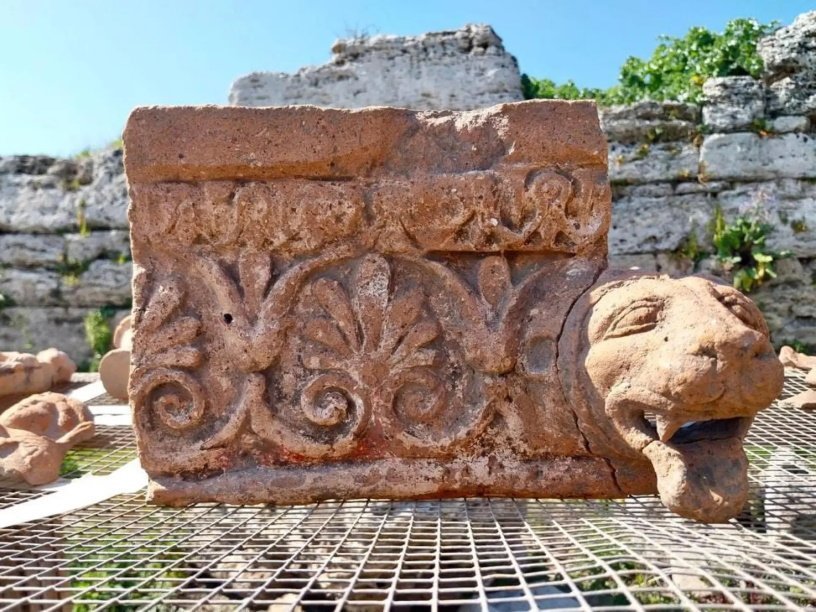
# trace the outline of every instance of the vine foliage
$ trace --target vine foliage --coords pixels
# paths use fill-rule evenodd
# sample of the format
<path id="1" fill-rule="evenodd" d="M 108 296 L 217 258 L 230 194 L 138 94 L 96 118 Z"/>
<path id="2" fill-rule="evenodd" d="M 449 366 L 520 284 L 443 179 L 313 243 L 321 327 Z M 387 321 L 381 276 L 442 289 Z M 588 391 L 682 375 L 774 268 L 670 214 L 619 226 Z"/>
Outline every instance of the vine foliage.
<path id="1" fill-rule="evenodd" d="M 780 26 L 777 22 L 761 23 L 755 19 L 739 18 L 730 20 L 722 32 L 715 32 L 703 27 L 693 27 L 682 37 L 661 36 L 657 47 L 649 58 L 629 57 L 621 68 L 617 84 L 607 89 L 580 87 L 570 80 L 560 84 L 548 79 L 538 79 L 522 75 L 522 87 L 525 98 L 594 99 L 601 105 L 627 104 L 642 100 L 697 102 L 701 100 L 703 83 L 710 77 L 745 76 L 759 77 L 763 67 L 762 59 L 757 52 L 757 42 Z"/>

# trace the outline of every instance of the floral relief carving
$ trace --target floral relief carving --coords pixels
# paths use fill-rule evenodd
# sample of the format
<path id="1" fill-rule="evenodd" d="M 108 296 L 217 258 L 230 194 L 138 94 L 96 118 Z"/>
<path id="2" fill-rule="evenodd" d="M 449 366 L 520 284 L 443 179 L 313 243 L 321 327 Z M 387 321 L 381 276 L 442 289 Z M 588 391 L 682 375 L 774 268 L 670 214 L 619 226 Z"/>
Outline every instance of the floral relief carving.
<path id="1" fill-rule="evenodd" d="M 130 386 L 130 394 L 145 421 L 169 431 L 182 432 L 198 425 L 204 416 L 207 402 L 204 391 L 199 383 L 187 370 L 193 370 L 201 365 L 203 357 L 202 350 L 195 343 L 201 332 L 201 322 L 198 317 L 180 313 L 185 294 L 178 279 L 171 277 L 166 283 L 158 284 L 147 297 L 146 277 L 143 271 L 138 271 L 134 283 L 138 297 L 144 299 L 144 306 L 134 314 L 139 327 L 133 338 L 135 357 Z"/>

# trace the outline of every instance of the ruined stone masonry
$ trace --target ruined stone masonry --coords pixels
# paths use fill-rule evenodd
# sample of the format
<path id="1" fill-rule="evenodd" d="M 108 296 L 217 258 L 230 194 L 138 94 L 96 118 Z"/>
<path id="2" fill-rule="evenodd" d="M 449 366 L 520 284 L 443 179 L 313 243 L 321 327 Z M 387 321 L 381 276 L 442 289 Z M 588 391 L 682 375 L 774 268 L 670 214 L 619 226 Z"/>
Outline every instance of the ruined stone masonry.
<path id="1" fill-rule="evenodd" d="M 462 110 L 486 107 L 497 103 L 521 100 L 520 75 L 516 59 L 505 51 L 501 40 L 489 25 L 468 25 L 456 31 L 435 32 L 413 37 L 379 35 L 338 41 L 333 45 L 331 62 L 321 66 L 304 68 L 293 74 L 264 72 L 250 74 L 235 80 L 229 95 L 230 104 L 249 106 L 275 106 L 303 104 L 343 108 L 358 108 L 368 106 L 393 106 L 418 109 L 451 109 Z"/>
<path id="2" fill-rule="evenodd" d="M 778 263 L 779 276 L 751 296 L 764 312 L 777 344 L 795 339 L 816 346 L 816 162 L 814 158 L 816 69 L 816 12 L 805 14 L 764 41 L 759 48 L 768 69 L 762 81 L 742 77 L 711 80 L 706 86 L 704 105 L 648 102 L 601 110 L 602 126 L 609 141 L 609 172 L 612 183 L 613 217 L 609 240 L 611 265 L 674 273 L 689 273 L 693 264 L 684 254 L 690 236 L 695 235 L 704 252 L 711 249 L 707 228 L 718 203 L 729 218 L 760 205 L 774 229 L 769 238 L 771 248 L 793 254 Z M 35 157 L 0 157 L 0 293 L 7 298 L 0 307 L 0 348 L 35 352 L 54 345 L 67 351 L 78 363 L 90 358 L 82 324 L 83 315 L 105 305 L 127 309 L 130 303 L 130 267 L 126 217 L 127 197 L 119 150 L 107 150 L 78 159 Z M 355 75 L 355 84 L 372 95 L 381 90 L 369 85 L 357 63 L 388 56 L 381 49 L 387 45 L 395 57 L 402 40 L 414 50 L 401 55 L 413 57 L 417 71 L 433 58 L 439 71 L 443 57 L 453 58 L 444 79 L 446 91 L 464 91 L 468 87 L 485 87 L 467 92 L 475 107 L 521 98 L 515 61 L 502 49 L 491 29 L 468 27 L 450 34 L 366 43 L 359 39 L 335 46 L 343 65 L 331 64 L 313 70 L 346 70 Z M 304 97 L 287 101 L 342 106 L 349 98 L 335 98 L 334 84 L 323 87 L 322 77 L 297 81 Z M 417 81 L 405 80 L 396 99 L 366 98 L 365 103 L 420 107 L 420 101 L 441 105 L 452 100 L 422 96 L 422 91 L 407 88 Z M 504 67 L 495 78 L 472 78 L 475 70 L 488 70 L 488 61 Z M 700 271 L 712 270 L 710 252 L 695 268 Z M 514 74 L 512 87 L 493 87 L 494 82 L 507 83 Z M 477 32 L 487 44 L 482 55 L 476 36 Z"/>
<path id="3" fill-rule="evenodd" d="M 742 440 L 756 412 L 770 404 L 782 388 L 782 371 L 757 308 L 736 290 L 700 279 L 604 274 L 610 209 L 606 146 L 592 102 L 531 101 L 466 112 L 372 108 L 355 111 L 301 107 L 266 108 L 192 107 L 135 109 L 124 133 L 134 271 L 130 396 L 141 463 L 151 478 L 148 497 L 174 506 L 198 501 L 298 503 L 330 498 L 500 495 L 546 497 L 611 497 L 656 491 L 671 510 L 706 522 L 729 519 L 741 508 L 749 489 Z"/>

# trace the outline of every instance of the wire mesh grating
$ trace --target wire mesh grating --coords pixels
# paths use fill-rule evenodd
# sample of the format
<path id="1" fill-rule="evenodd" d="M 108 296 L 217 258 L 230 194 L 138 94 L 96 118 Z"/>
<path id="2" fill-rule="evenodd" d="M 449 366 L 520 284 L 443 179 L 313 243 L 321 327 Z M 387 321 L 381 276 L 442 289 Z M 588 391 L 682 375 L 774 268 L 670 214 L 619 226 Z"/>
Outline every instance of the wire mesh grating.
<path id="1" fill-rule="evenodd" d="M 181 510 L 146 505 L 141 494 L 122 495 L 78 511 L 0 531 L 0 609 L 185 609 L 376 610 L 380 609 L 519 610 L 534 608 L 761 610 L 816 608 L 816 415 L 778 403 L 758 418 L 745 445 L 751 462 L 752 498 L 740 517 L 723 526 L 704 526 L 668 514 L 656 498 L 648 496 L 617 500 L 548 500 L 470 499 L 405 502 L 363 500 L 290 507 L 201 504 Z M 130 429 L 111 427 L 75 453 L 104 450 L 133 452 Z M 798 391 L 803 377 L 790 372 L 783 399 Z"/>

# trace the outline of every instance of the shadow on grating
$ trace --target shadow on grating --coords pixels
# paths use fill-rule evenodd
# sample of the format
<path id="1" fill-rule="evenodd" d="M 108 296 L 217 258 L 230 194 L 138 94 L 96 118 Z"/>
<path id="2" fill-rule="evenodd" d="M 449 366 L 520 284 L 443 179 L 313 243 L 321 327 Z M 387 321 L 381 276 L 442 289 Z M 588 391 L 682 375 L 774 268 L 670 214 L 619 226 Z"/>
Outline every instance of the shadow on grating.
<path id="1" fill-rule="evenodd" d="M 654 496 L 604 501 L 481 499 L 410 502 L 361 500 L 290 507 L 199 505 L 184 509 L 146 506 L 141 495 L 120 496 L 80 511 L 0 531 L 0 608 L 61 609 L 128 609 L 375 610 L 379 609 L 522 610 L 539 608 L 650 609 L 783 609 L 816 607 L 816 414 L 777 404 L 758 418 L 745 445 L 751 463 L 752 499 L 738 519 L 717 527 L 695 524 L 669 514 Z M 83 451 L 134 452 L 128 427 L 101 430 Z M 791 372 L 783 398 L 795 393 L 802 377 Z M 95 466 L 115 465 L 99 459 Z"/>

